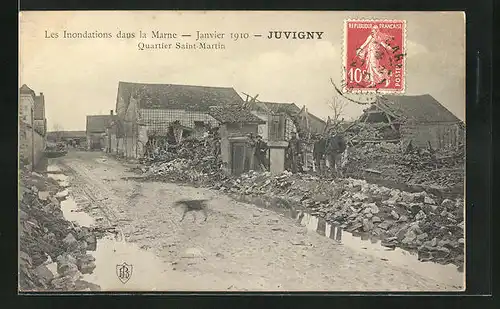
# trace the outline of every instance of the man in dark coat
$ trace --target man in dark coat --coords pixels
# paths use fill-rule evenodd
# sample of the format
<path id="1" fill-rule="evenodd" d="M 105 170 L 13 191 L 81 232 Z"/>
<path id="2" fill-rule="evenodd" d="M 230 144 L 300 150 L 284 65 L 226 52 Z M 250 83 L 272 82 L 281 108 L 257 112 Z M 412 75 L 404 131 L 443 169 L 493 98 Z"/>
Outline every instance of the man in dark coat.
<path id="1" fill-rule="evenodd" d="M 320 175 L 322 172 L 322 166 L 324 163 L 325 154 L 326 150 L 326 138 L 318 134 L 318 135 L 315 136 L 315 141 L 313 147 L 313 155 L 316 168 L 316 170 Z"/>
<path id="2" fill-rule="evenodd" d="M 258 135 L 256 140 L 255 143 L 255 156 L 257 160 L 257 163 L 259 168 L 263 168 L 266 170 L 268 169 L 267 156 L 268 145 L 262 140 L 262 136 Z"/>
<path id="3" fill-rule="evenodd" d="M 290 165 L 292 173 L 302 172 L 302 162 L 301 158 L 302 148 L 301 142 L 299 138 L 297 138 L 297 133 L 293 132 L 289 141 L 287 152 L 288 154 L 288 158 L 290 161 Z"/>
<path id="4" fill-rule="evenodd" d="M 340 172 L 339 167 L 340 169 L 340 161 L 343 153 L 346 149 L 347 145 L 346 146 L 346 141 L 343 135 L 339 133 L 332 136 L 328 139 L 326 147 L 326 151 L 328 158 L 331 170 L 334 177 L 337 176 L 337 172 Z"/>

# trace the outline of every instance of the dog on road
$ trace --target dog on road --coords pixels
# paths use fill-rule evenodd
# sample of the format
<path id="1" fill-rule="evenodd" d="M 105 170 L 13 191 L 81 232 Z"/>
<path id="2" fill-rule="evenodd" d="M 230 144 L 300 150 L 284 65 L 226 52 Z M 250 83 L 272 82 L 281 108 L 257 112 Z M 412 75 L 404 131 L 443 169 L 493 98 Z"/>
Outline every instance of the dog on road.
<path id="1" fill-rule="evenodd" d="M 196 219 L 195 213 L 198 211 L 204 212 L 203 213 L 205 217 L 204 221 L 207 221 L 208 215 L 207 206 L 206 202 L 209 200 L 204 199 L 202 200 L 181 200 L 177 201 L 174 203 L 174 207 L 183 207 L 183 212 L 181 220 L 178 222 L 182 222 L 188 212 L 192 212 L 193 214 L 193 223 Z"/>

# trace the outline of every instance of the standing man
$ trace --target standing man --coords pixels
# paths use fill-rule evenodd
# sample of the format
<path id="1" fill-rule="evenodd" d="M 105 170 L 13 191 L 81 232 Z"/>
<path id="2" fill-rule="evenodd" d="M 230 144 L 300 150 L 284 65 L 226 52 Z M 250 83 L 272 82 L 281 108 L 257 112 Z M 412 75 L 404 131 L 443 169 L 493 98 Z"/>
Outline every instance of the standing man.
<path id="1" fill-rule="evenodd" d="M 341 174 L 340 168 L 341 166 L 341 158 L 343 153 L 346 149 L 346 142 L 344 136 L 340 133 L 338 133 L 329 138 L 326 147 L 326 151 L 332 172 L 333 177 L 337 177 L 337 170 Z"/>
<path id="2" fill-rule="evenodd" d="M 301 146 L 300 141 L 297 137 L 297 134 L 294 132 L 292 132 L 287 151 L 289 155 L 289 157 L 291 168 L 292 173 L 296 173 L 301 170 L 300 161 L 299 155 L 301 151 Z"/>
<path id="3" fill-rule="evenodd" d="M 267 153 L 268 147 L 266 143 L 262 140 L 262 136 L 258 135 L 255 144 L 255 156 L 257 160 L 258 167 L 264 170 L 268 170 L 267 157 Z"/>
<path id="4" fill-rule="evenodd" d="M 326 141 L 327 141 L 325 137 L 319 134 L 315 135 L 315 140 L 313 148 L 313 155 L 316 168 L 316 171 L 321 175 L 323 171 L 326 147 Z"/>

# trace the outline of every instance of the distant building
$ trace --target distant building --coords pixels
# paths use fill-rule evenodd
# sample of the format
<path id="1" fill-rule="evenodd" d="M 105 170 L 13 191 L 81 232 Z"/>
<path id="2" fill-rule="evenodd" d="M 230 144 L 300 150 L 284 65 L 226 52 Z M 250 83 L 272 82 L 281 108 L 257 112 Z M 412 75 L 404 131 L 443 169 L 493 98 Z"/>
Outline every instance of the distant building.
<path id="1" fill-rule="evenodd" d="M 465 140 L 465 124 L 430 95 L 426 94 L 424 95 L 408 96 L 402 96 L 386 95 L 378 97 L 375 103 L 365 110 L 359 120 L 362 122 L 373 123 L 386 123 L 400 133 L 402 143 L 405 145 L 412 142 L 412 145 L 419 147 L 426 147 L 431 146 L 435 149 L 463 144 Z"/>
<path id="2" fill-rule="evenodd" d="M 86 121 L 86 131 L 87 145 L 87 149 L 91 150 L 94 149 L 103 149 L 106 144 L 105 135 L 106 137 L 106 128 L 110 125 L 114 115 L 88 115 Z"/>
<path id="3" fill-rule="evenodd" d="M 86 144 L 87 140 L 87 136 L 86 131 L 60 131 L 58 132 L 50 131 L 48 132 L 47 133 L 47 141 L 55 142 L 60 141 L 68 143 L 74 141 L 78 144 L 82 145 Z"/>

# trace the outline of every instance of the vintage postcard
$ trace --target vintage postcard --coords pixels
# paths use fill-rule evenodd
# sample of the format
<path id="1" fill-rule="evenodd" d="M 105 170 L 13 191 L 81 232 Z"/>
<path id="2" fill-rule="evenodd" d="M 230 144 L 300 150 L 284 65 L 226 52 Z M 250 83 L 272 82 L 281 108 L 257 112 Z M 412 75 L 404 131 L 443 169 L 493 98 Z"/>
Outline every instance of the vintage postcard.
<path id="1" fill-rule="evenodd" d="M 465 237 L 464 194 L 465 172 L 465 16 L 463 12 L 245 11 L 20 11 L 19 76 L 19 292 L 105 291 L 109 292 L 246 291 L 463 291 L 465 287 Z"/>

